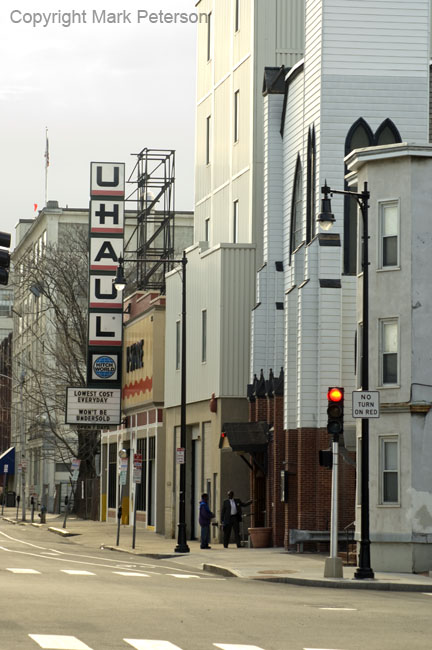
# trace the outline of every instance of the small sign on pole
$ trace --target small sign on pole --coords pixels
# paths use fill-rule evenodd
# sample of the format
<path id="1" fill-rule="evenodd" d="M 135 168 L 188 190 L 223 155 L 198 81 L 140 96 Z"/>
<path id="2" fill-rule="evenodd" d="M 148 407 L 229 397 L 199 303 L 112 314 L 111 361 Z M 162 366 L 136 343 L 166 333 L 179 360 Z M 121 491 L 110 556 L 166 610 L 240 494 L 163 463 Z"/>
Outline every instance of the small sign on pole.
<path id="1" fill-rule="evenodd" d="M 379 391 L 352 391 L 352 414 L 353 418 L 359 418 L 363 419 L 378 418 L 380 417 L 380 395 Z"/>
<path id="2" fill-rule="evenodd" d="M 177 448 L 176 453 L 176 460 L 177 464 L 184 464 L 185 462 L 185 449 L 183 448 Z"/>

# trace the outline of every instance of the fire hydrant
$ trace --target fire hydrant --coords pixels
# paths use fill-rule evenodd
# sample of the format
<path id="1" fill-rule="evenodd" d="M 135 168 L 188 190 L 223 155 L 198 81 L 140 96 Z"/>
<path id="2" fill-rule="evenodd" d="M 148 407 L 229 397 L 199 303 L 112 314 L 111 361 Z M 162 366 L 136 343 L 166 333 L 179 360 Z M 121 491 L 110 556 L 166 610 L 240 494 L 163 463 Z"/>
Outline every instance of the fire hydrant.
<path id="1" fill-rule="evenodd" d="M 46 512 L 47 510 L 46 506 L 42 505 L 41 508 L 41 512 L 39 513 L 40 521 L 41 524 L 45 524 L 46 522 Z"/>

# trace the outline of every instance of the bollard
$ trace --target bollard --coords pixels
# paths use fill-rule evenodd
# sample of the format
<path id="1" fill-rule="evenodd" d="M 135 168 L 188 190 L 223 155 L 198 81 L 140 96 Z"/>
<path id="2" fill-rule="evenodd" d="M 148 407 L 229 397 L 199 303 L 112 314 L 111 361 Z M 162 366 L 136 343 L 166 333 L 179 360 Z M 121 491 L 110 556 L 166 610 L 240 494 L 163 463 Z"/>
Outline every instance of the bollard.
<path id="1" fill-rule="evenodd" d="M 117 533 L 117 537 L 116 546 L 119 546 L 120 532 L 120 523 L 122 515 L 122 507 L 121 505 L 118 509 L 118 520 Z"/>
<path id="2" fill-rule="evenodd" d="M 31 523 L 33 523 L 34 519 L 34 512 L 35 508 L 34 497 L 31 497 Z"/>
<path id="3" fill-rule="evenodd" d="M 16 519 L 18 520 L 19 507 L 20 499 L 21 498 L 20 495 L 18 495 L 16 496 L 17 508 L 17 512 Z"/>
<path id="4" fill-rule="evenodd" d="M 68 504 L 69 500 L 67 495 L 65 498 L 65 512 L 63 526 L 64 530 L 66 528 L 66 524 L 68 512 Z"/>

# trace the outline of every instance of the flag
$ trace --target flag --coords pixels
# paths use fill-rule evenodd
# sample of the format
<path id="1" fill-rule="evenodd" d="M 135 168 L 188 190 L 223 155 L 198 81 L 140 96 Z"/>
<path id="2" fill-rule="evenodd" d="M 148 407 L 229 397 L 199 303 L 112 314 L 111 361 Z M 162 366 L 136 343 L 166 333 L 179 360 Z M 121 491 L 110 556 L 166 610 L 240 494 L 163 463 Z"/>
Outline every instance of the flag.
<path id="1" fill-rule="evenodd" d="M 48 132 L 46 129 L 46 149 L 45 154 L 46 164 L 46 168 L 50 167 L 49 166 L 49 145 L 48 136 Z"/>
<path id="2" fill-rule="evenodd" d="M 35 203 L 34 206 L 34 211 L 37 211 L 38 206 L 39 205 Z"/>

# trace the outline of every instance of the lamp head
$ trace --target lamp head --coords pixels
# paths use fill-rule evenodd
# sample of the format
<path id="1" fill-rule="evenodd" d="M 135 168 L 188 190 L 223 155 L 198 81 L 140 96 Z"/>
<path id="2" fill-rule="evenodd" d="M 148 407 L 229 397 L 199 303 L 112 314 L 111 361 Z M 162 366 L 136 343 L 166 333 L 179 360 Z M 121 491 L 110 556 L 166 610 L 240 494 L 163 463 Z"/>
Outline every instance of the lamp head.
<path id="1" fill-rule="evenodd" d="M 318 215 L 317 220 L 321 228 L 326 231 L 330 230 L 333 225 L 335 221 L 335 217 L 331 210 L 331 201 L 330 197 L 331 191 L 325 180 L 325 185 L 320 189 L 324 195 L 322 202 L 321 211 Z"/>

